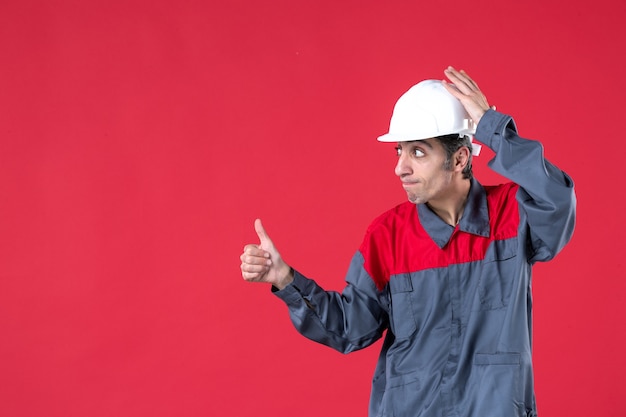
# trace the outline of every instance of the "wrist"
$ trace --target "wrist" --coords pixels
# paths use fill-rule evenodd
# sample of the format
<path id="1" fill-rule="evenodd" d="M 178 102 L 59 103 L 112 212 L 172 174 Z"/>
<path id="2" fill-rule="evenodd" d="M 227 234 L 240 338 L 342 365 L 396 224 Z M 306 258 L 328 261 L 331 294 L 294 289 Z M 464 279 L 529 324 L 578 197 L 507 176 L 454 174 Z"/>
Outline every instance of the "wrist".
<path id="1" fill-rule="evenodd" d="M 294 273 L 292 268 L 288 264 L 284 264 L 283 263 L 284 267 L 280 269 L 282 270 L 280 275 L 279 273 L 280 278 L 273 285 L 280 290 L 284 289 L 286 287 L 293 282 L 294 278 Z"/>

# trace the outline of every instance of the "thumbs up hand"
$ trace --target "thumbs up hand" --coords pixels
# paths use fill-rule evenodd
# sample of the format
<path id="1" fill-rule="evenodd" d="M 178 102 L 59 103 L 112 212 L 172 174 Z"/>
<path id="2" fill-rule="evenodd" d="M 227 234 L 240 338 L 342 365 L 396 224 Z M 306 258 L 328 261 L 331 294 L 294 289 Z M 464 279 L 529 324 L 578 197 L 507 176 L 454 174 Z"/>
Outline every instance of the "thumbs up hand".
<path id="1" fill-rule="evenodd" d="M 259 244 L 249 244 L 245 246 L 242 255 L 240 256 L 241 262 L 242 277 L 247 281 L 254 282 L 265 282 L 270 283 L 281 290 L 293 281 L 293 273 L 291 267 L 284 262 L 274 244 L 266 232 L 260 220 L 256 218 L 254 226 L 260 242 Z"/>

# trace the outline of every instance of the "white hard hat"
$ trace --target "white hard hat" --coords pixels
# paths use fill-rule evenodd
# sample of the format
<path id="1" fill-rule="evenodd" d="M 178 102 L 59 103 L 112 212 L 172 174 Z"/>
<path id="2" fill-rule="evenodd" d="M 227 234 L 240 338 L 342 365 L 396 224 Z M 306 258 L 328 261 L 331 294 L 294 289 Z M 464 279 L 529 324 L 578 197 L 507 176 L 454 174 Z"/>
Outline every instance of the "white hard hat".
<path id="1" fill-rule="evenodd" d="M 395 105 L 391 119 L 388 133 L 377 138 L 382 142 L 399 142 L 421 140 L 452 134 L 456 134 L 468 136 L 471 142 L 476 129 L 475 125 L 459 100 L 447 91 L 440 80 L 425 80 L 412 87 L 398 99 Z M 480 151 L 480 145 L 472 144 L 473 155 L 478 155 Z"/>

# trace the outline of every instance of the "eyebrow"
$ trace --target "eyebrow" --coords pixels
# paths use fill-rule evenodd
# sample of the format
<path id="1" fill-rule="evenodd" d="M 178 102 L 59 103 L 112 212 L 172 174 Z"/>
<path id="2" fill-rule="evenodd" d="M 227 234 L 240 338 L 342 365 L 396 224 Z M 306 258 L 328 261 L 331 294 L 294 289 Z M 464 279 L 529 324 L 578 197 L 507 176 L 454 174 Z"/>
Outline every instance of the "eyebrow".
<path id="1" fill-rule="evenodd" d="M 421 144 L 425 145 L 432 150 L 433 149 L 434 149 L 432 145 L 430 143 L 425 140 L 417 140 L 413 141 L 408 142 L 412 145 Z"/>

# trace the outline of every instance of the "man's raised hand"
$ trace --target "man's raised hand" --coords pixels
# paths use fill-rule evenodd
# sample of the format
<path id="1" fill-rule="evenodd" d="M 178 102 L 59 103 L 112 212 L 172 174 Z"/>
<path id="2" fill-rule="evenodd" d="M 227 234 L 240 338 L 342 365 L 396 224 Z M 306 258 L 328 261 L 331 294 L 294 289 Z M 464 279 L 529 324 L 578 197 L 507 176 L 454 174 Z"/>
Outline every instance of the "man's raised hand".
<path id="1" fill-rule="evenodd" d="M 271 284 L 281 290 L 293 281 L 293 273 L 291 267 L 284 262 L 274 244 L 269 237 L 262 224 L 260 219 L 256 219 L 254 224 L 255 230 L 259 239 L 259 244 L 249 244 L 244 247 L 244 251 L 240 257 L 241 261 L 241 269 L 243 279 L 250 282 L 266 282 Z"/>
<path id="2" fill-rule="evenodd" d="M 443 72 L 451 82 L 442 81 L 445 88 L 460 101 L 476 125 L 477 125 L 484 114 L 490 107 L 485 96 L 474 81 L 464 70 L 458 71 L 450 66 Z M 495 109 L 495 105 L 490 108 Z"/>

